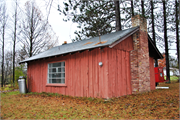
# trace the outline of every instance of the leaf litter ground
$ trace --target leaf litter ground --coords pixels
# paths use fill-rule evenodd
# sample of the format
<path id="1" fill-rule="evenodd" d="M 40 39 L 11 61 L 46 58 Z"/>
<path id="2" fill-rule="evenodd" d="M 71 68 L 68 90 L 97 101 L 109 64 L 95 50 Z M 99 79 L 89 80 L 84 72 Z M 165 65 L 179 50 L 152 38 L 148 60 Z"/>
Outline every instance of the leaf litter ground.
<path id="1" fill-rule="evenodd" d="M 62 96 L 64 95 L 45 93 L 29 93 L 24 95 L 20 95 L 17 91 L 13 92 L 5 93 L 1 93 L 1 119 L 69 119 L 85 119 L 89 118 L 94 119 L 104 119 L 102 118 L 111 119 L 179 119 L 179 106 L 178 102 L 179 96 L 179 83 L 175 82 L 169 84 L 162 83 L 158 86 L 167 86 L 171 88 L 167 90 L 156 90 L 149 92 L 139 94 L 124 96 L 118 98 L 114 98 L 107 100 L 97 98 L 93 99 L 93 98 Z"/>

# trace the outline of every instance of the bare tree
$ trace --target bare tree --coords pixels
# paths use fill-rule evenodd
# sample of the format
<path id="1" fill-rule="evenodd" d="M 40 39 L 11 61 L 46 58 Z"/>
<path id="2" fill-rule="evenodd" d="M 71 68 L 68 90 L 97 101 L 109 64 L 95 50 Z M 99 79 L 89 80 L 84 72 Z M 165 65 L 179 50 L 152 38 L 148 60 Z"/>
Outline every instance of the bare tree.
<path id="1" fill-rule="evenodd" d="M 13 83 L 14 85 L 15 77 L 15 58 L 16 54 L 15 53 L 16 49 L 16 45 L 17 31 L 17 11 L 18 5 L 17 0 L 15 2 L 14 19 L 13 17 L 14 22 L 14 26 L 13 37 Z"/>
<path id="2" fill-rule="evenodd" d="M 13 61 L 12 63 L 13 59 L 13 55 L 11 51 L 7 51 L 9 52 L 6 52 L 5 56 L 4 69 L 4 86 L 6 83 L 10 83 L 10 81 L 12 78 L 12 74 L 13 70 L 12 72 Z"/>
<path id="3" fill-rule="evenodd" d="M 54 46 L 55 43 L 53 42 L 57 42 L 57 38 L 50 25 L 49 25 L 47 20 L 44 20 L 41 12 L 36 5 L 35 2 L 26 2 L 25 5 L 25 17 L 23 21 L 22 22 L 21 33 L 22 37 L 21 41 L 23 44 L 23 46 L 24 50 L 29 57 L 30 57 L 41 52 Z"/>
<path id="4" fill-rule="evenodd" d="M 49 16 L 53 2 L 53 0 L 48 0 L 48 2 L 45 0 L 46 4 L 47 16 L 47 22 L 49 17 Z M 49 10 L 48 8 L 49 6 Z"/>
<path id="5" fill-rule="evenodd" d="M 1 87 L 3 87 L 4 79 L 4 50 L 5 36 L 5 32 L 7 20 L 8 17 L 6 11 L 6 5 L 4 1 L 3 4 L 0 5 L 1 6 L 0 9 L 1 7 L 0 14 L 1 18 L 0 23 L 0 33 L 2 36 L 1 43 L 2 41 L 2 57 L 1 72 L 2 76 L 1 83 Z"/>
<path id="6" fill-rule="evenodd" d="M 24 49 L 25 45 L 24 47 L 20 49 L 16 51 L 16 66 L 19 65 L 19 62 L 24 60 L 29 57 L 28 56 L 26 53 L 25 48 Z"/>

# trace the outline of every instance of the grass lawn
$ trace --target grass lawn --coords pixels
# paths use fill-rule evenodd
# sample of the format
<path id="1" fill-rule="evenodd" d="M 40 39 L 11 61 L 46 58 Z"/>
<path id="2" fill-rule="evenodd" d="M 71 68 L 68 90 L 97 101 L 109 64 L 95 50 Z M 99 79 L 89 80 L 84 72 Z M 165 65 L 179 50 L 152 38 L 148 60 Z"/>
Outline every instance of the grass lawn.
<path id="1" fill-rule="evenodd" d="M 176 76 L 170 76 L 170 80 L 173 81 L 177 81 L 179 78 Z M 164 76 L 164 79 L 166 79 L 166 76 Z"/>
<path id="2" fill-rule="evenodd" d="M 179 79 L 177 76 L 170 76 L 170 80 L 175 81 Z"/>
<path id="3" fill-rule="evenodd" d="M 16 83 L 13 87 L 10 83 L 9 85 L 5 85 L 5 87 L 0 87 L 0 91 L 13 91 L 15 89 L 19 89 L 17 84 Z"/>
<path id="4" fill-rule="evenodd" d="M 104 119 L 104 118 L 109 119 L 179 119 L 179 106 L 178 102 L 179 96 L 179 83 L 173 82 L 170 84 L 161 83 L 159 86 L 168 86 L 171 88 L 167 90 L 156 90 L 149 92 L 140 94 L 124 96 L 122 97 L 110 99 L 110 100 L 86 98 L 75 97 L 63 96 L 58 94 L 36 93 L 31 93 L 20 95 L 16 90 L 15 92 L 1 93 L 1 119 L 68 119 L 66 118 L 73 119 Z"/>

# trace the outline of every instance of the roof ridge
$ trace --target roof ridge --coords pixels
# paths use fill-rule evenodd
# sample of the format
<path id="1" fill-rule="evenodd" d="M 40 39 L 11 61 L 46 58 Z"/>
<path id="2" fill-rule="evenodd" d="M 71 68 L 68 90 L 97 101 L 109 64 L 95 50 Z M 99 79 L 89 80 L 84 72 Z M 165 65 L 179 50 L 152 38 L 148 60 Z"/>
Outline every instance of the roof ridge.
<path id="1" fill-rule="evenodd" d="M 112 34 L 116 34 L 114 33 L 125 31 L 131 29 L 133 29 L 138 27 L 140 26 L 136 26 L 136 27 L 129 28 L 122 30 L 109 33 L 102 35 L 101 36 L 101 37 L 107 35 Z M 58 46 L 64 46 L 69 44 L 73 44 L 79 42 L 85 41 L 86 40 L 90 40 L 98 37 L 100 36 L 95 36 L 97 37 L 88 38 L 90 39 L 85 39 L 78 41 L 65 44 L 61 45 Z"/>

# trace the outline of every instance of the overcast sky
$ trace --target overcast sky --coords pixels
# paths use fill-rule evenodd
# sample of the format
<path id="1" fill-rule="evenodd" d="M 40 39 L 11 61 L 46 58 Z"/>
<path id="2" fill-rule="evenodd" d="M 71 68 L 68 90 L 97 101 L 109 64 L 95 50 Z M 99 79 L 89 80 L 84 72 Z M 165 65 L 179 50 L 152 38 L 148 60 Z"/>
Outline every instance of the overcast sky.
<path id="1" fill-rule="evenodd" d="M 65 22 L 64 23 L 63 18 L 64 16 L 59 14 L 59 13 L 58 9 L 57 11 L 58 5 L 62 6 L 64 0 L 53 0 L 52 5 L 50 11 L 49 18 L 49 20 L 48 18 L 50 24 L 53 28 L 53 29 L 58 37 L 59 37 L 59 44 L 61 44 L 65 41 L 69 42 L 68 43 L 72 42 L 71 39 L 72 39 L 76 36 L 74 36 L 74 32 L 77 28 L 77 24 L 75 23 L 69 22 L 71 21 Z M 49 8 L 50 4 L 49 3 L 48 9 L 46 9 L 47 3 L 44 2 L 46 1 L 50 1 L 48 0 L 36 0 L 36 2 L 39 7 L 45 16 L 47 13 L 48 10 L 49 12 Z"/>
<path id="2" fill-rule="evenodd" d="M 74 38 L 74 32 L 77 28 L 76 29 L 77 24 L 75 23 L 69 22 L 71 21 L 67 22 L 64 22 L 63 19 L 63 15 L 59 15 L 59 11 L 57 10 L 58 6 L 58 4 L 61 5 L 63 5 L 63 0 L 53 0 L 48 19 L 49 23 L 52 27 L 54 31 L 59 38 L 59 44 L 61 44 L 65 41 L 68 41 L 66 42 L 70 43 L 72 38 Z M 47 2 L 51 0 L 35 0 L 35 1 L 37 5 L 41 11 L 45 19 L 47 15 L 47 13 L 49 10 L 50 3 L 48 7 L 47 5 Z M 13 3 L 14 5 L 14 0 L 6 0 L 7 7 L 9 12 L 13 13 L 12 9 Z M 18 0 L 19 6 L 22 11 L 24 10 L 25 3 L 30 0 Z"/>
<path id="3" fill-rule="evenodd" d="M 52 27 L 54 31 L 59 38 L 59 45 L 60 45 L 65 41 L 69 42 L 68 43 L 72 42 L 71 39 L 75 38 L 74 32 L 77 28 L 77 24 L 75 23 L 70 22 L 72 21 L 66 22 L 64 22 L 63 19 L 64 16 L 63 15 L 59 15 L 59 11 L 57 9 L 58 3 L 61 6 L 63 6 L 63 1 L 65 0 L 53 0 L 53 1 L 50 12 L 49 17 L 49 23 Z M 47 2 L 51 0 L 35 0 L 37 4 L 38 7 L 39 5 L 39 8 L 42 12 L 45 17 L 47 15 L 47 11 L 49 11 L 49 5 L 47 9 L 46 10 L 47 4 Z M 23 8 L 26 1 L 29 1 L 27 0 L 19 0 L 20 5 L 18 5 L 22 8 Z M 175 56 L 176 50 L 169 50 L 170 55 Z M 13 0 L 7 0 L 8 7 L 9 6 L 11 6 L 13 2 Z M 175 43 L 171 48 L 172 49 L 176 49 Z M 161 52 L 164 52 L 164 50 L 160 49 Z"/>

